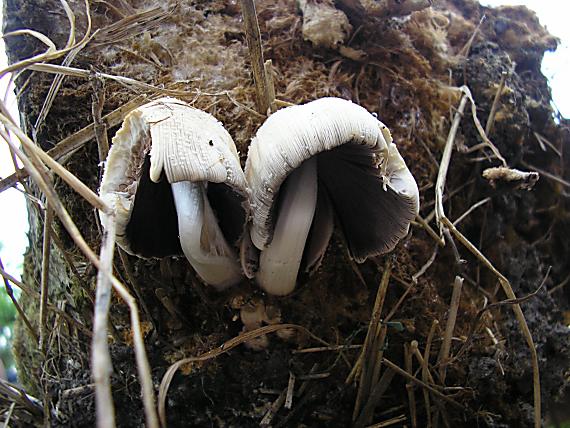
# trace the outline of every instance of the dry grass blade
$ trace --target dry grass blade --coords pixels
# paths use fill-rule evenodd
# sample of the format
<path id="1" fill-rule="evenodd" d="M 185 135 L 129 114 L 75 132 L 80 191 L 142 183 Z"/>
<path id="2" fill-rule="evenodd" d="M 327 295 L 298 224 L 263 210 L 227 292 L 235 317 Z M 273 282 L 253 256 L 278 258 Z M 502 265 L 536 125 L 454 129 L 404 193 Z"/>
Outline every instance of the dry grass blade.
<path id="1" fill-rule="evenodd" d="M 363 428 L 367 424 L 369 419 L 372 418 L 375 409 L 381 397 L 386 391 L 390 385 L 395 373 L 396 372 L 388 367 L 384 372 L 378 383 L 374 386 L 369 395 L 366 403 L 363 407 L 361 412 L 354 424 L 354 428 Z"/>
<path id="2" fill-rule="evenodd" d="M 34 397 L 31 396 L 17 386 L 10 383 L 0 378 L 0 399 L 13 402 L 22 407 L 39 421 L 43 421 L 43 407 L 40 401 Z"/>
<path id="3" fill-rule="evenodd" d="M 455 407 L 464 411 L 469 411 L 469 409 L 436 389 L 430 385 L 421 381 L 412 375 L 411 375 L 403 369 L 389 360 L 384 357 L 382 363 L 384 364 L 402 376 L 423 387 L 427 389 L 440 398 L 447 402 L 451 404 Z"/>
<path id="4" fill-rule="evenodd" d="M 150 30 L 158 26 L 163 21 L 174 13 L 178 5 L 175 5 L 174 7 L 166 11 L 159 7 L 132 14 L 121 19 L 106 27 L 99 30 L 94 40 L 96 45 L 114 44 L 133 36 L 141 34 Z"/>
<path id="5" fill-rule="evenodd" d="M 91 359 L 93 377 L 95 384 L 97 427 L 115 427 L 115 416 L 111 388 L 110 378 L 112 371 L 112 364 L 107 339 L 107 328 L 112 286 L 110 279 L 113 269 L 113 259 L 115 243 L 115 223 L 113 219 L 109 219 L 107 228 L 104 233 L 100 257 L 100 266 L 97 278 L 97 282 L 92 344 Z"/>
<path id="6" fill-rule="evenodd" d="M 452 123 L 448 136 L 440 164 L 435 190 L 436 209 L 436 216 L 441 232 L 446 228 L 460 242 L 485 266 L 497 277 L 505 293 L 509 299 L 516 299 L 516 297 L 510 283 L 494 266 L 454 225 L 446 216 L 443 205 L 443 195 L 453 147 L 458 127 L 466 105 L 467 98 L 472 99 L 469 91 L 467 87 L 460 88 L 464 94 L 460 101 L 459 107 Z M 517 319 L 530 351 L 531 357 L 531 364 L 533 372 L 534 412 L 534 422 L 535 428 L 540 428 L 541 424 L 541 402 L 540 377 L 537 353 L 532 336 L 521 308 L 519 304 L 513 304 L 513 310 Z"/>
<path id="7" fill-rule="evenodd" d="M 77 246 L 94 266 L 99 270 L 100 266 L 99 259 L 86 242 L 56 193 L 48 179 L 39 158 L 33 156 L 37 154 L 33 150 L 30 159 L 14 144 L 6 133 L 2 131 L 0 133 L 15 153 L 45 196 L 48 202 Z M 113 286 L 129 307 L 134 338 L 135 355 L 142 391 L 143 401 L 147 425 L 152 428 L 158 427 L 158 419 L 156 415 L 151 374 L 144 344 L 136 302 L 122 283 L 113 276 L 110 277 Z M 20 129 L 19 134 L 23 134 Z"/>
<path id="8" fill-rule="evenodd" d="M 46 37 L 36 32 L 33 32 L 37 38 L 48 45 L 48 49 L 44 52 L 34 56 L 15 63 L 7 67 L 0 71 L 0 77 L 1 77 L 8 73 L 25 69 L 30 67 L 34 64 L 41 62 L 47 62 L 62 57 L 72 50 L 86 42 L 90 36 L 91 22 L 89 3 L 89 1 L 85 0 L 86 15 L 88 20 L 87 31 L 81 41 L 76 44 L 69 45 L 60 50 L 54 49 L 55 47 L 54 43 Z M 20 30 L 16 32 L 5 34 L 3 37 L 22 34 L 20 32 L 24 31 L 30 34 L 31 30 Z M 74 22 L 73 19 L 71 32 L 75 31 Z M 43 37 L 48 40 L 42 40 L 41 36 Z"/>
<path id="9" fill-rule="evenodd" d="M 95 137 L 95 125 L 91 124 L 68 137 L 62 140 L 46 153 L 54 160 L 60 161 L 80 148 L 86 143 Z M 124 105 L 103 117 L 102 120 L 106 127 L 112 127 L 121 123 L 129 112 L 147 102 L 150 98 L 142 96 L 138 96 Z M 0 193 L 13 186 L 19 181 L 29 176 L 23 167 L 22 169 L 17 169 L 15 173 L 0 181 Z"/>
<path id="10" fill-rule="evenodd" d="M 45 352 L 46 348 L 47 316 L 48 298 L 49 272 L 51 248 L 51 232 L 53 217 L 53 212 L 47 203 L 45 211 L 43 233 L 42 263 L 41 282 L 40 288 L 41 288 L 39 319 L 40 332 L 39 343 L 39 347 L 42 352 Z"/>
<path id="11" fill-rule="evenodd" d="M 456 276 L 454 281 L 450 307 L 448 313 L 448 317 L 445 331 L 442 344 L 438 358 L 440 379 L 441 379 L 442 384 L 445 384 L 446 373 L 446 369 L 448 362 L 449 353 L 451 348 L 451 343 L 459 306 L 463 281 L 463 278 Z"/>
<path id="12" fill-rule="evenodd" d="M 269 86 L 264 63 L 260 31 L 256 11 L 254 0 L 241 0 L 241 6 L 245 29 L 247 43 L 250 55 L 251 64 L 257 95 L 257 102 L 258 112 L 264 115 L 268 112 L 273 101 L 271 97 L 271 93 L 276 93 Z"/>
<path id="13" fill-rule="evenodd" d="M 10 284 L 12 278 L 4 271 L 4 266 L 0 257 L 0 273 L 3 278 L 4 283 L 7 295 L 8 295 L 18 313 L 31 336 L 37 342 L 39 341 L 39 337 L 28 318 L 15 297 L 13 290 Z"/>
<path id="14" fill-rule="evenodd" d="M 402 424 L 401 423 L 406 421 L 407 417 L 404 415 L 399 415 L 399 416 L 392 418 L 388 420 L 371 425 L 370 425 L 365 428 L 383 428 L 398 424 Z"/>
<path id="15" fill-rule="evenodd" d="M 508 72 L 502 72 L 500 82 L 492 104 L 488 119 L 486 124 L 485 131 L 486 134 L 489 135 L 493 127 L 496 115 L 496 113 L 500 98 L 503 93 L 507 76 L 508 76 Z"/>
<path id="16" fill-rule="evenodd" d="M 383 275 L 377 293 L 373 310 L 364 344 L 359 358 L 360 364 L 360 374 L 359 385 L 353 413 L 353 421 L 360 415 L 363 406 L 373 387 L 374 373 L 380 373 L 376 369 L 378 361 L 377 357 L 379 349 L 377 345 L 381 329 L 380 327 L 381 315 L 391 273 L 391 260 L 387 259 L 385 266 Z"/>
<path id="17" fill-rule="evenodd" d="M 186 364 L 196 362 L 203 362 L 217 357 L 244 343 L 264 335 L 285 329 L 292 329 L 308 336 L 314 340 L 328 347 L 331 345 L 313 334 L 308 330 L 300 325 L 292 324 L 277 324 L 263 327 L 244 333 L 225 342 L 221 345 L 199 356 L 186 358 L 180 360 L 170 366 L 163 377 L 159 388 L 158 405 L 158 411 L 162 428 L 167 427 L 166 418 L 166 400 L 171 381 L 179 368 Z M 283 394 L 283 402 L 285 399 L 286 389 Z"/>
<path id="18" fill-rule="evenodd" d="M 115 81 L 134 91 L 147 91 L 151 93 L 159 93 L 164 95 L 177 96 L 181 96 L 183 97 L 188 95 L 188 91 L 175 90 L 160 88 L 144 82 L 131 78 L 103 73 L 95 73 L 99 77 Z M 50 64 L 40 63 L 42 64 L 33 63 L 25 66 L 30 70 L 55 74 L 63 74 L 67 76 L 89 79 L 94 74 L 91 71 L 72 67 L 68 67 Z"/>
<path id="19" fill-rule="evenodd" d="M 17 126 L 10 122 L 8 118 L 0 113 L 0 121 L 12 132 L 16 135 L 29 153 L 32 153 L 48 166 L 87 201 L 95 208 L 103 212 L 108 212 L 110 210 L 100 197 L 75 176 L 53 159 L 39 147 L 33 143 L 25 133 Z M 3 104 L 1 109 L 4 110 Z"/>

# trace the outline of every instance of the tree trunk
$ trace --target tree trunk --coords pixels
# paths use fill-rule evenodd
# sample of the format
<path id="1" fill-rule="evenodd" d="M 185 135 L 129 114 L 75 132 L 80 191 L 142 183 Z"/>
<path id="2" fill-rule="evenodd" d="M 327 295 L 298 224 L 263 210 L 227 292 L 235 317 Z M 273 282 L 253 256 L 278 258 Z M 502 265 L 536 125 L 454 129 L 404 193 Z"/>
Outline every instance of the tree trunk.
<path id="1" fill-rule="evenodd" d="M 276 323 L 298 324 L 310 332 L 272 333 L 261 339 L 261 351 L 246 343 L 211 359 L 182 366 L 170 385 L 166 403 L 168 426 L 259 426 L 262 422 L 274 426 L 363 426 L 398 418 L 407 426 L 449 425 L 476 426 L 482 418 L 489 426 L 533 426 L 533 377 L 530 353 L 510 304 L 497 305 L 478 315 L 483 306 L 506 299 L 492 273 L 457 240 L 448 235 L 442 248 L 418 221 L 393 253 L 357 265 L 350 260 L 340 232 L 336 230 L 320 269 L 311 275 L 302 274 L 296 292 L 283 298 L 266 295 L 250 280 L 219 293 L 199 281 L 184 257 L 144 260 L 116 253 L 115 274 L 137 297 L 155 392 L 170 364 L 214 349 L 242 333 L 241 311 L 263 306 Z M 518 298 L 538 291 L 521 305 L 535 343 L 540 365 L 543 417 L 550 404 L 561 396 L 570 354 L 567 317 L 569 287 L 558 287 L 569 275 L 568 181 L 568 122 L 553 119 L 548 85 L 539 68 L 543 53 L 557 44 L 528 9 L 522 7 L 486 8 L 471 0 L 440 0 L 430 7 L 420 1 L 323 1 L 263 0 L 256 4 L 265 58 L 273 61 L 276 99 L 298 104 L 329 95 L 349 99 L 375 113 L 389 128 L 421 191 L 421 217 L 430 222 L 440 158 L 461 94 L 452 88 L 466 84 L 473 94 L 479 120 L 486 125 L 503 72 L 508 72 L 489 136 L 511 168 L 547 170 L 530 192 L 505 181 L 492 185 L 480 176 L 483 169 L 500 164 L 488 149 L 467 151 L 482 141 L 468 106 L 460 125 L 445 190 L 447 217 L 456 219 L 480 199 L 491 198 L 457 225 L 460 230 L 509 280 Z M 239 3 L 235 1 L 131 1 L 92 3 L 93 30 L 99 31 L 70 65 L 94 72 L 90 78 L 66 77 L 44 122 L 35 125 L 54 75 L 27 71 L 17 77 L 22 127 L 44 151 L 93 122 L 93 99 L 104 100 L 102 116 L 141 96 L 141 90 L 95 74 L 123 76 L 156 86 L 187 92 L 179 97 L 217 117 L 233 137 L 244 165 L 248 144 L 264 117 L 255 113 L 256 97 Z M 59 220 L 55 220 L 49 262 L 49 303 L 58 310 L 48 311 L 45 353 L 20 321 L 14 348 L 20 381 L 27 392 L 44 402 L 43 411 L 36 414 L 17 406 L 14 418 L 23 425 L 92 426 L 95 422 L 94 386 L 89 364 L 97 270 L 76 247 Z M 111 380 L 117 426 L 142 426 L 145 422 L 128 307 L 114 294 L 110 318 L 109 340 L 113 369 Z M 359 419 L 352 421 L 361 378 L 357 375 L 346 381 L 361 352 L 357 346 L 340 349 L 331 346 L 364 344 L 378 289 L 389 262 L 392 267 L 381 319 L 390 318 L 377 345 L 386 360 L 380 370 L 380 385 L 360 398 Z M 27 28 L 46 34 L 59 48 L 67 42 L 70 25 L 60 2 L 53 0 L 6 0 L 4 32 Z M 97 212 L 57 177 L 53 185 L 88 243 L 98 253 L 102 238 Z M 26 255 L 23 282 L 39 293 L 41 280 L 44 208 L 29 202 L 30 246 Z M 101 174 L 97 142 L 93 137 L 60 161 L 92 190 L 98 190 Z M 443 376 L 438 360 L 450 311 L 452 286 L 457 275 L 465 277 L 451 346 L 451 359 Z M 46 49 L 29 35 L 5 39 L 12 64 Z M 38 296 L 22 294 L 21 303 L 36 333 L 40 332 Z M 434 321 L 438 321 L 427 357 L 432 379 L 422 378 L 421 365 L 410 353 L 416 343 L 423 356 Z M 85 3 L 71 0 L 79 40 L 87 30 Z M 389 366 L 390 361 L 432 386 L 430 390 Z M 283 405 L 292 377 L 296 378 L 291 409 Z M 45 201 L 33 181 L 27 181 L 31 193 Z M 329 350 L 299 353 L 299 349 L 325 346 Z M 435 259 L 426 272 L 416 276 L 434 253 Z M 107 123 L 110 140 L 119 123 Z M 157 94 L 147 89 L 142 96 Z"/>

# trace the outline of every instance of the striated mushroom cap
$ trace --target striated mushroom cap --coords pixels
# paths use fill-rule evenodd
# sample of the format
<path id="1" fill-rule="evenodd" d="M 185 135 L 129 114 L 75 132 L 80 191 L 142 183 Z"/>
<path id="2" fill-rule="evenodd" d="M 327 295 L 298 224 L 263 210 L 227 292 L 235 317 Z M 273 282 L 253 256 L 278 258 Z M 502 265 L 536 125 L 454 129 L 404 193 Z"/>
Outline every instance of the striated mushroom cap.
<path id="1" fill-rule="evenodd" d="M 161 257 L 185 253 L 190 262 L 205 281 L 210 282 L 211 278 L 197 267 L 192 258 L 204 259 L 201 263 L 209 263 L 221 258 L 233 266 L 232 258 L 237 260 L 233 247 L 242 236 L 247 210 L 247 185 L 233 140 L 222 124 L 211 115 L 174 98 L 161 98 L 138 108 L 129 113 L 115 136 L 107 159 L 100 189 L 100 196 L 114 209 L 118 243 L 126 252 L 143 257 Z M 102 221 L 105 228 L 107 219 L 103 215 Z"/>
<path id="2" fill-rule="evenodd" d="M 408 232 L 410 223 L 419 212 L 419 194 L 417 185 L 393 142 L 388 128 L 365 109 L 349 101 L 337 98 L 324 98 L 302 105 L 289 107 L 272 114 L 259 129 L 250 146 L 245 171 L 251 192 L 252 219 L 250 229 L 251 242 L 261 251 L 258 281 L 267 292 L 284 295 L 292 291 L 302 257 L 308 265 L 322 258 L 332 231 L 332 210 L 346 240 L 351 256 L 360 263 L 368 257 L 389 252 Z M 301 255 L 290 252 L 290 247 L 301 248 Z M 304 221 L 298 207 L 306 214 Z M 280 255 L 288 251 L 284 260 Z M 264 267 L 264 252 L 270 253 L 265 259 Z"/>

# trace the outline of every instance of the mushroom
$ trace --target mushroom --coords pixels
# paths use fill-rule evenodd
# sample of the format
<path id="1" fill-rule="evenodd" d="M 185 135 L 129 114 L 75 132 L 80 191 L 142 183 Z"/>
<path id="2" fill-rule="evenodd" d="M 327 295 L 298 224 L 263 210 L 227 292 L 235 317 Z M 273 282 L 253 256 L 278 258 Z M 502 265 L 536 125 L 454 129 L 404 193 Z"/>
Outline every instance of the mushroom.
<path id="1" fill-rule="evenodd" d="M 334 217 L 344 235 L 351 258 L 363 263 L 368 257 L 390 252 L 408 232 L 410 223 L 419 212 L 419 194 L 417 185 L 393 142 L 388 128 L 365 109 L 349 101 L 337 98 L 323 98 L 306 104 L 284 108 L 271 115 L 259 129 L 250 145 L 245 171 L 251 193 L 252 218 L 249 232 L 252 245 L 261 251 L 256 279 L 260 286 L 270 294 L 285 295 L 293 291 L 300 268 L 311 269 L 322 259 L 333 231 Z"/>
<path id="2" fill-rule="evenodd" d="M 184 254 L 200 278 L 218 289 L 223 289 L 238 282 L 242 277 L 236 246 L 243 233 L 247 209 L 247 185 L 233 140 L 222 124 L 211 115 L 174 98 L 162 98 L 140 107 L 129 113 L 115 136 L 106 162 L 100 190 L 101 197 L 114 209 L 118 243 L 126 252 L 145 258 L 161 257 Z M 101 216 L 103 227 L 107 226 L 107 216 Z"/>

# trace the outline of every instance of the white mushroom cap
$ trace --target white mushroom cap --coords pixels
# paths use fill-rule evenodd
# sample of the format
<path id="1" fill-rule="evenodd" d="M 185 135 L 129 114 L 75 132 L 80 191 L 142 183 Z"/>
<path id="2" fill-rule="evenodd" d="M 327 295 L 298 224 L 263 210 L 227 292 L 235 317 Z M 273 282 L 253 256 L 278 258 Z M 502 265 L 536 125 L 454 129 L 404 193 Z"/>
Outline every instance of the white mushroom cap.
<path id="1" fill-rule="evenodd" d="M 319 193 L 325 191 L 347 242 L 350 253 L 356 261 L 361 262 L 368 257 L 389 252 L 408 232 L 410 223 L 419 212 L 419 194 L 417 185 L 399 153 L 387 127 L 365 109 L 349 101 L 337 98 L 324 98 L 302 105 L 289 107 L 272 114 L 259 129 L 250 146 L 245 171 L 251 190 L 251 205 L 253 209 L 250 233 L 253 244 L 262 251 L 258 281 L 267 292 L 284 295 L 292 291 L 299 266 L 288 263 L 287 267 L 263 269 L 263 251 L 271 251 L 272 246 L 287 247 L 291 244 L 273 244 L 281 213 L 286 208 L 280 198 L 280 190 L 289 175 L 299 168 L 306 170 L 304 176 L 311 176 L 308 160 L 315 157 Z M 316 239 L 321 241 L 317 247 L 323 248 L 322 237 L 301 236 L 290 225 L 278 239 L 295 234 L 287 240 Z M 293 192 L 303 192 L 316 201 L 314 193 L 309 191 L 306 182 Z M 319 221 L 318 206 L 315 213 L 314 204 L 306 217 Z M 331 230 L 313 223 L 312 229 Z M 324 208 L 322 218 L 331 217 Z M 305 255 L 305 259 L 315 259 L 315 255 Z M 271 254 L 270 259 L 278 259 L 279 255 Z M 306 224 L 299 229 L 306 230 Z"/>
<path id="2" fill-rule="evenodd" d="M 162 98 L 133 110 L 127 115 L 122 126 L 115 136 L 106 163 L 100 190 L 101 197 L 114 209 L 117 226 L 117 242 L 126 252 L 144 257 L 160 257 L 184 252 L 201 277 L 208 283 L 208 276 L 196 264 L 196 258 L 207 264 L 220 257 L 225 259 L 234 278 L 239 269 L 232 247 L 241 236 L 247 210 L 247 185 L 233 140 L 222 124 L 211 115 L 174 98 Z M 223 277 L 219 271 L 224 266 L 216 268 L 215 283 Z M 233 228 L 228 244 L 224 238 L 224 232 Z M 226 277 L 218 286 L 222 288 L 228 285 Z M 197 230 L 193 225 L 194 221 L 202 222 Z M 202 251 L 200 255 L 189 255 L 190 252 Z M 213 211 L 209 203 L 218 203 Z M 107 219 L 103 215 L 102 221 L 105 228 Z M 185 207 L 186 212 L 180 212 L 179 207 Z"/>

